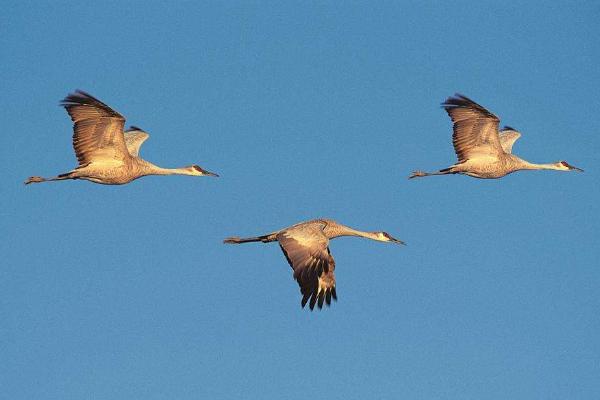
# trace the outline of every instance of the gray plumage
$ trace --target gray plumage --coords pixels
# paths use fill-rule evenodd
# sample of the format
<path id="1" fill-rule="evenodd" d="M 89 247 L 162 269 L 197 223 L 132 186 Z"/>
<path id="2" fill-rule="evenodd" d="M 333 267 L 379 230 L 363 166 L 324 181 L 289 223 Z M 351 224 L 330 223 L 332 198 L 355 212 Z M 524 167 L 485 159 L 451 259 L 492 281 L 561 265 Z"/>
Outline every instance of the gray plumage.
<path id="1" fill-rule="evenodd" d="M 114 185 L 125 184 L 143 176 L 152 175 L 166 175 L 219 176 L 196 165 L 179 168 L 161 168 L 139 157 L 139 151 L 142 143 L 150 136 L 145 132 L 136 126 L 124 131 L 125 118 L 107 105 L 85 92 L 79 90 L 67 96 L 61 103 L 68 113 L 74 123 L 73 130 L 73 146 L 79 165 L 73 170 L 52 178 L 46 178 L 35 176 L 26 179 L 25 184 L 72 179 L 82 179 L 102 184 Z"/>
<path id="2" fill-rule="evenodd" d="M 582 171 L 581 169 L 573 166 L 564 161 L 545 164 L 533 164 L 512 154 L 512 147 L 521 134 L 513 128 L 506 127 L 499 131 L 499 118 L 480 105 L 465 96 L 458 94 L 447 99 L 442 105 L 450 117 L 453 123 L 453 145 L 459 162 L 437 172 L 430 173 L 415 171 L 409 178 L 437 175 L 456 174 L 463 174 L 478 178 L 490 179 L 499 178 L 516 171 L 523 170 L 537 170 Z"/>
<path id="3" fill-rule="evenodd" d="M 317 305 L 320 309 L 324 304 L 329 306 L 332 299 L 337 300 L 336 285 L 334 272 L 335 268 L 335 261 L 329 250 L 329 240 L 341 236 L 356 236 L 363 237 L 378 241 L 404 244 L 403 242 L 392 237 L 385 232 L 365 232 L 356 230 L 329 219 L 317 219 L 299 223 L 265 235 L 246 238 L 232 237 L 225 239 L 223 243 L 236 244 L 251 242 L 261 242 L 265 243 L 277 241 L 293 271 L 294 279 L 298 282 L 302 296 L 301 304 L 303 308 L 308 303 L 311 310 Z"/>

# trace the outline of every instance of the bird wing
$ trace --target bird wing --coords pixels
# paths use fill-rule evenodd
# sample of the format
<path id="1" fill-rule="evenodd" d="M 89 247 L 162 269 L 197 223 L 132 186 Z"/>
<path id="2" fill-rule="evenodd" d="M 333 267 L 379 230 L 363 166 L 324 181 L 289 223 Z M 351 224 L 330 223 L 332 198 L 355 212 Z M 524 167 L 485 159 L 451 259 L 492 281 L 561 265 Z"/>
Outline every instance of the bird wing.
<path id="1" fill-rule="evenodd" d="M 334 271 L 335 267 L 335 262 L 329 251 L 329 241 L 322 230 L 325 224 L 311 223 L 311 224 L 295 226 L 282 231 L 276 235 L 281 248 L 294 272 L 294 278 L 298 283 L 303 296 L 301 304 L 303 308 L 308 301 L 310 309 L 314 309 L 316 303 L 320 309 L 324 304 L 331 305 L 331 299 L 337 300 Z"/>
<path id="2" fill-rule="evenodd" d="M 468 98 L 456 93 L 454 97 L 449 97 L 442 105 L 450 117 L 453 122 L 453 145 L 459 162 L 463 162 L 470 158 L 475 158 L 479 156 L 500 156 L 503 150 L 499 140 L 498 129 L 499 119 L 493 114 L 480 105 Z"/>
<path id="3" fill-rule="evenodd" d="M 515 142 L 521 137 L 521 133 L 511 127 L 505 126 L 500 132 L 499 136 L 502 147 L 505 153 L 509 154 L 512 153 L 512 148 Z"/>
<path id="4" fill-rule="evenodd" d="M 149 138 L 149 134 L 137 127 L 131 126 L 128 130 L 124 132 L 124 137 L 126 146 L 128 151 L 131 156 L 135 157 L 139 157 L 139 150 L 142 144 Z"/>
<path id="5" fill-rule="evenodd" d="M 102 161 L 107 162 L 122 161 L 129 157 L 123 134 L 125 118 L 102 102 L 85 92 L 79 90 L 67 96 L 61 103 L 68 113 L 74 123 L 73 146 L 80 165 L 85 165 L 93 161 Z"/>

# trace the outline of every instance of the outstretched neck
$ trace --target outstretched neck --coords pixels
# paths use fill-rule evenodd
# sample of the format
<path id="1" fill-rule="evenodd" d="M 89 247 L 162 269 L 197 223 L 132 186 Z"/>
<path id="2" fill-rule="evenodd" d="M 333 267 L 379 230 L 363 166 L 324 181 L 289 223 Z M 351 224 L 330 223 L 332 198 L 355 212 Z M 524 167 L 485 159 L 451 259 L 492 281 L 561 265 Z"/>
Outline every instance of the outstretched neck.
<path id="1" fill-rule="evenodd" d="M 524 160 L 523 159 L 520 167 L 522 167 L 519 169 L 528 170 L 561 170 L 561 168 L 554 163 L 541 163 L 539 164 L 535 163 L 531 163 Z"/>
<path id="2" fill-rule="evenodd" d="M 190 169 L 186 167 L 178 168 L 163 168 L 155 165 L 146 161 L 141 168 L 144 175 L 195 175 Z"/>
<path id="3" fill-rule="evenodd" d="M 378 240 L 380 239 L 377 233 L 373 232 L 368 232 L 357 230 L 343 225 L 339 225 L 331 229 L 330 238 L 333 238 L 343 236 L 350 236 L 361 237 L 370 239 L 374 240 Z"/>
<path id="4" fill-rule="evenodd" d="M 187 168 L 164 168 L 158 167 L 157 171 L 156 169 L 155 175 L 194 175 L 194 173 Z"/>

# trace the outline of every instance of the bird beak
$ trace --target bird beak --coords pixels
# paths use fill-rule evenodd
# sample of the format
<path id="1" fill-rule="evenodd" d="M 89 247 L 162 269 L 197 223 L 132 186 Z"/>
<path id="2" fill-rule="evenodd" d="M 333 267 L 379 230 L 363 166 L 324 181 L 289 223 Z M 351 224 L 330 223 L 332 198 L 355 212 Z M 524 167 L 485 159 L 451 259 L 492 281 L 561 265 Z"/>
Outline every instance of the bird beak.
<path id="1" fill-rule="evenodd" d="M 571 169 L 579 172 L 584 172 L 584 170 L 577 167 L 571 166 Z"/>
<path id="2" fill-rule="evenodd" d="M 400 240 L 394 238 L 390 238 L 390 241 L 393 243 L 404 245 L 406 245 L 406 243 Z"/>
<path id="3" fill-rule="evenodd" d="M 206 176 L 219 177 L 219 175 L 215 173 L 207 171 L 205 171 L 204 174 L 204 176 Z"/>

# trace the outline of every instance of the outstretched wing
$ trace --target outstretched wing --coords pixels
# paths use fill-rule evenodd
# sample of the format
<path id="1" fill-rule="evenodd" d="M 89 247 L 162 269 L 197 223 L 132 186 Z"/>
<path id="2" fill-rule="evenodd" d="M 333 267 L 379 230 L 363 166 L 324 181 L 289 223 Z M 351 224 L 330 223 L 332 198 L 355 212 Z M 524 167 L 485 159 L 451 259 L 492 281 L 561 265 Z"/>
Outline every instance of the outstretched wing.
<path id="1" fill-rule="evenodd" d="M 511 127 L 505 126 L 499 133 L 500 142 L 505 153 L 512 154 L 512 148 L 517 139 L 521 138 L 521 133 Z"/>
<path id="2" fill-rule="evenodd" d="M 129 156 L 123 134 L 125 118 L 107 105 L 85 92 L 79 90 L 67 96 L 61 103 L 68 113 L 74 123 L 73 146 L 80 165 L 85 165 L 93 161 L 98 162 L 107 162 L 122 161 Z"/>
<path id="3" fill-rule="evenodd" d="M 331 305 L 331 299 L 337 300 L 334 271 L 335 267 L 335 262 L 329 251 L 328 245 L 329 241 L 323 232 L 324 224 L 312 223 L 311 224 L 295 226 L 285 230 L 277 234 L 277 239 L 284 254 L 294 272 L 294 278 L 298 283 L 303 296 L 301 304 L 303 308 L 308 301 L 310 309 L 314 309 L 316 303 L 320 309 L 324 304 Z"/>
<path id="4" fill-rule="evenodd" d="M 443 106 L 453 122 L 453 145 L 459 162 L 464 162 L 470 158 L 483 157 L 498 156 L 502 153 L 502 149 L 499 138 L 498 131 L 499 118 L 480 105 L 468 98 L 459 94 L 455 94 L 455 96 L 449 98 L 441 105 Z"/>
<path id="5" fill-rule="evenodd" d="M 139 128 L 135 126 L 131 126 L 128 130 L 124 132 L 124 137 L 126 146 L 128 151 L 131 156 L 135 157 L 139 157 L 139 150 L 142 144 L 149 138 L 149 134 Z"/>

